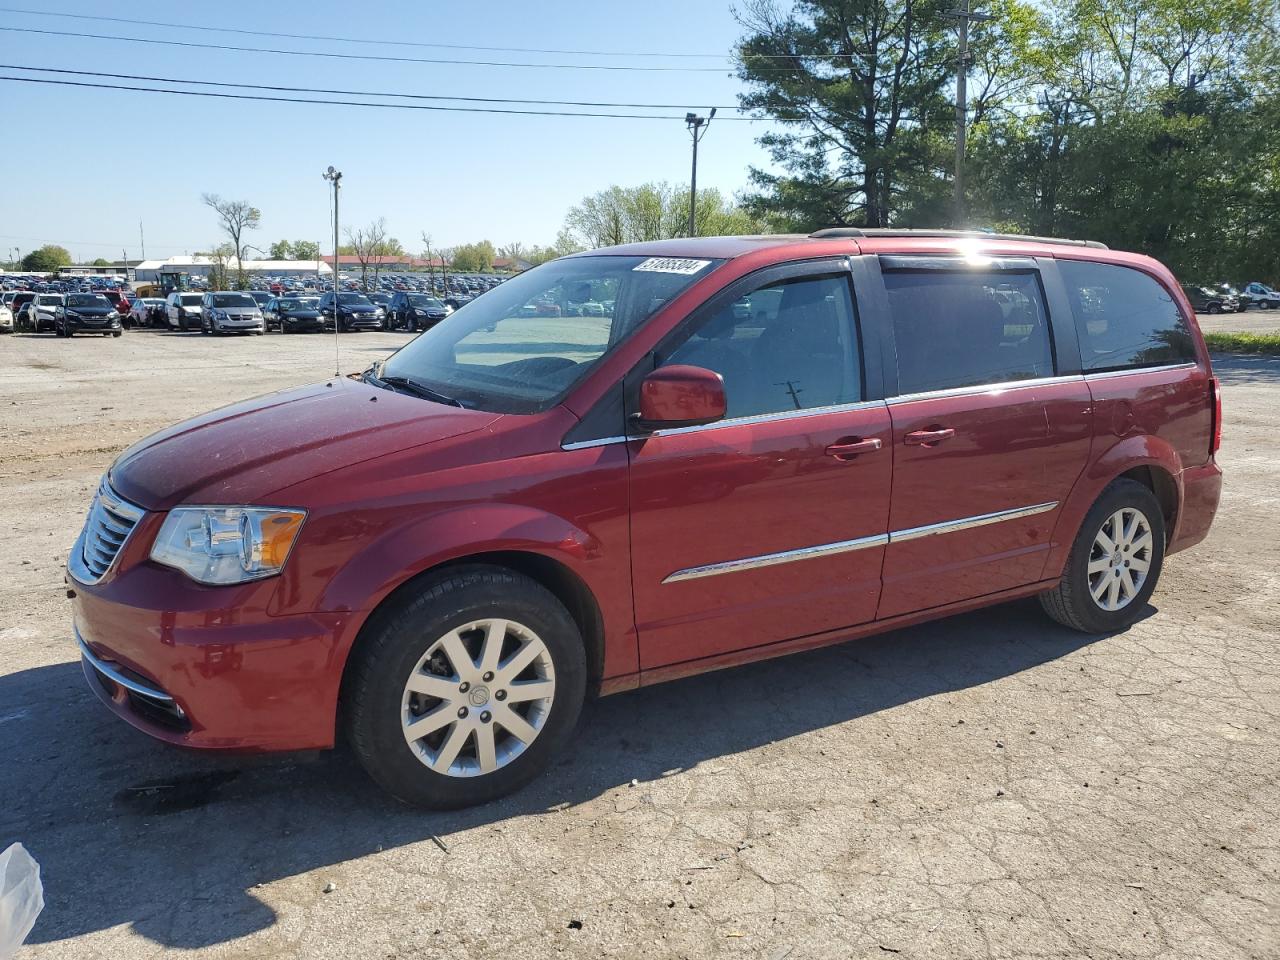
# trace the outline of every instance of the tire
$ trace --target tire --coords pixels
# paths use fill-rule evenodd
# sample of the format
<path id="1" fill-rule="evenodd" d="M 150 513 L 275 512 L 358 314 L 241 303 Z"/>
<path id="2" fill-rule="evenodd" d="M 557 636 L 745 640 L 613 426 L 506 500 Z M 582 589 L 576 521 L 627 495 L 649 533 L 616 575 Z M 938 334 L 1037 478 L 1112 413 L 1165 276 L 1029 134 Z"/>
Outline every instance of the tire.
<path id="1" fill-rule="evenodd" d="M 110 334 L 114 338 L 118 338 L 122 336 L 122 331 L 114 331 Z"/>
<path id="2" fill-rule="evenodd" d="M 1220 306 L 1216 304 L 1210 304 L 1207 308 L 1207 313 L 1213 315 L 1217 315 L 1222 312 Z"/>
<path id="3" fill-rule="evenodd" d="M 582 638 L 571 615 L 552 593 L 531 579 L 499 567 L 471 566 L 452 569 L 426 579 L 416 591 L 374 614 L 350 660 L 343 686 L 344 725 L 357 758 L 377 783 L 404 802 L 425 807 L 446 809 L 488 802 L 518 789 L 542 772 L 573 732 L 586 691 L 586 663 Z M 502 675 L 483 674 L 475 660 L 458 669 L 442 646 L 452 636 L 468 647 L 454 646 L 467 657 L 483 657 L 488 628 L 452 633 L 471 623 L 503 622 L 503 663 L 512 663 L 515 653 L 541 645 L 537 660 L 517 676 L 544 689 L 547 679 L 554 681 L 550 698 L 506 701 Z M 440 721 L 434 730 L 411 746 L 405 732 L 406 714 L 422 720 L 438 711 Z M 492 772 L 480 773 L 482 733 L 496 744 Z M 502 716 L 515 713 L 526 722 L 527 745 L 504 726 Z M 449 699 L 411 694 L 406 685 L 414 675 Z M 453 773 L 438 772 L 427 764 L 447 762 Z"/>
<path id="4" fill-rule="evenodd" d="M 1038 596 L 1047 615 L 1063 625 L 1082 632 L 1100 634 L 1121 631 L 1137 621 L 1159 580 L 1165 549 L 1165 522 L 1160 504 L 1149 488 L 1133 480 L 1119 479 L 1106 488 L 1086 516 L 1073 544 L 1059 585 Z M 1136 516 L 1146 525 L 1147 537 L 1133 536 L 1132 551 L 1125 549 L 1123 540 L 1117 543 L 1111 557 L 1106 557 L 1098 538 L 1105 537 L 1110 541 L 1116 517 L 1122 517 L 1126 529 Z M 1147 563 L 1146 575 L 1136 583 L 1139 562 Z M 1137 589 L 1125 598 L 1125 583 Z M 1109 603 L 1119 605 L 1107 610 Z"/>

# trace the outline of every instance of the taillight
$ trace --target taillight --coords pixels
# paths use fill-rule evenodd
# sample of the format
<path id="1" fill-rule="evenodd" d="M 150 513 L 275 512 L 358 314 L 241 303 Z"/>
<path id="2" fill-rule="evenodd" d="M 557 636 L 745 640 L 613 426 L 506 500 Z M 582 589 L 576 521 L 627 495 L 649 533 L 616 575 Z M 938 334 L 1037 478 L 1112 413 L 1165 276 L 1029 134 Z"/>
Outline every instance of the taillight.
<path id="1" fill-rule="evenodd" d="M 1219 379 L 1215 376 L 1211 378 L 1211 394 L 1213 402 L 1213 412 L 1212 435 L 1210 454 L 1214 455 L 1220 450 L 1222 435 L 1222 418 L 1223 417 L 1221 387 Z"/>

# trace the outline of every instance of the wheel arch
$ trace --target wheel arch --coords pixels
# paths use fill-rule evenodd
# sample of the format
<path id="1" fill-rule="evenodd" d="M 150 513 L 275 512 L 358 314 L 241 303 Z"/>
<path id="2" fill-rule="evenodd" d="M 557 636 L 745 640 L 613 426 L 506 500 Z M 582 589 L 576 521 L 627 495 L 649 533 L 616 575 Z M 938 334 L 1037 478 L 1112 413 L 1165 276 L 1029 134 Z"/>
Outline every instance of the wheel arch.
<path id="1" fill-rule="evenodd" d="M 1050 548 L 1041 576 L 1044 580 L 1061 576 L 1071 547 L 1087 513 L 1105 489 L 1118 479 L 1132 479 L 1151 490 L 1161 506 L 1165 527 L 1165 547 L 1175 538 L 1176 524 L 1180 518 L 1183 493 L 1181 483 L 1181 463 L 1174 448 L 1161 438 L 1149 435 L 1135 435 L 1120 440 L 1098 457 L 1078 479 L 1064 502 L 1052 536 Z"/>
<path id="2" fill-rule="evenodd" d="M 419 592 L 434 581 L 468 568 L 485 567 L 503 569 L 525 576 L 547 589 L 563 604 L 579 629 L 587 661 L 589 690 L 597 688 L 603 675 L 605 654 L 605 626 L 600 604 L 583 578 L 562 561 L 548 555 L 525 549 L 502 549 L 494 548 L 456 555 L 432 564 L 406 577 L 382 597 L 363 619 L 344 655 L 339 685 L 339 712 L 341 711 L 342 695 L 356 650 L 380 625 L 385 615 L 406 597 Z"/>

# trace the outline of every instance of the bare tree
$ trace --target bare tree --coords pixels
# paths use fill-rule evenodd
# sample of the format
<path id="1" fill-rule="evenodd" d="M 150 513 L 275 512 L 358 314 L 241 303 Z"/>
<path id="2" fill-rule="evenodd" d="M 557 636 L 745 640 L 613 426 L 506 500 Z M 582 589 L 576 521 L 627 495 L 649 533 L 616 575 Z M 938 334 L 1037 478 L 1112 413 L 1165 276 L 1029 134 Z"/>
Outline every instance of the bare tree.
<path id="1" fill-rule="evenodd" d="M 261 211 L 246 201 L 236 200 L 224 200 L 217 194 L 205 193 L 201 195 L 204 204 L 214 210 L 218 216 L 221 227 L 230 241 L 237 263 L 237 282 L 240 287 L 245 286 L 245 272 L 243 266 L 245 247 L 242 239 L 245 231 L 258 229 L 261 222 Z"/>
<path id="2" fill-rule="evenodd" d="M 347 228 L 346 233 L 347 239 L 361 267 L 361 287 L 367 289 L 367 274 L 370 259 L 372 255 L 371 244 L 364 228 L 355 229 Z"/>
<path id="3" fill-rule="evenodd" d="M 424 247 L 424 256 L 427 261 L 430 286 L 433 294 L 435 287 L 435 274 L 433 258 L 432 241 L 431 235 L 422 230 L 421 237 Z"/>
<path id="4" fill-rule="evenodd" d="M 375 288 L 377 287 L 379 274 L 383 258 L 389 255 L 390 250 L 385 218 L 380 217 L 368 225 L 364 230 L 365 237 L 368 244 L 370 256 L 373 264 Z"/>

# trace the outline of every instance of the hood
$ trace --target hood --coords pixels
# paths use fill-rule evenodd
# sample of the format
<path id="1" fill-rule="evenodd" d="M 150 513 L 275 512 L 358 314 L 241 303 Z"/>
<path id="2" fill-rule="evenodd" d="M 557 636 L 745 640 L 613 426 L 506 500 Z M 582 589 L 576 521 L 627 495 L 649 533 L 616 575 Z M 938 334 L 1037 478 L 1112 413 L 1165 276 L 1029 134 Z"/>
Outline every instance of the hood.
<path id="1" fill-rule="evenodd" d="M 116 308 L 112 306 L 93 305 L 80 307 L 74 306 L 70 306 L 65 309 L 70 313 L 88 317 L 104 317 L 116 312 Z"/>
<path id="2" fill-rule="evenodd" d="M 339 311 L 354 314 L 357 313 L 373 313 L 377 311 L 378 307 L 364 304 L 349 304 L 345 305 L 339 305 Z"/>
<path id="3" fill-rule="evenodd" d="M 109 469 L 110 482 L 121 496 L 149 510 L 165 510 L 182 503 L 221 504 L 260 503 L 274 491 L 356 463 L 478 430 L 498 419 L 499 414 L 465 410 L 379 389 L 341 376 L 331 380 L 271 394 L 226 407 L 176 425 L 143 440 L 126 450 Z"/>
<path id="4" fill-rule="evenodd" d="M 278 311 L 278 316 L 286 320 L 295 319 L 318 319 L 320 316 L 318 309 L 309 308 L 284 311 Z"/>

